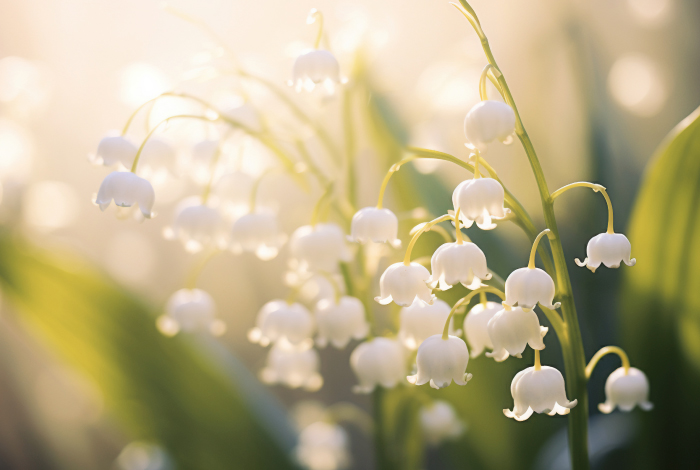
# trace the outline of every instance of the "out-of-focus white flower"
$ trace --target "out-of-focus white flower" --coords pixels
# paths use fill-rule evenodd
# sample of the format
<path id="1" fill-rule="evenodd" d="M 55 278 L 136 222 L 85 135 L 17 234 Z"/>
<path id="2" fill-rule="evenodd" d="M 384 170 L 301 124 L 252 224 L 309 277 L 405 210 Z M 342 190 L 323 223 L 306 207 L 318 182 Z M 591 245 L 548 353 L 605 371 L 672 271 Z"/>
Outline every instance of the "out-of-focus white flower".
<path id="1" fill-rule="evenodd" d="M 311 49 L 301 53 L 296 59 L 293 66 L 293 77 L 291 82 L 294 86 L 297 92 L 306 91 L 308 92 L 313 91 L 316 86 L 321 85 L 329 95 L 334 93 L 336 85 L 342 82 L 340 75 L 340 68 L 337 60 L 331 52 L 325 50 Z"/>
<path id="2" fill-rule="evenodd" d="M 207 331 L 216 336 L 223 334 L 227 326 L 220 320 L 216 318 L 216 310 L 214 301 L 208 293 L 200 289 L 191 289 L 185 288 L 177 291 L 168 299 L 165 314 L 160 316 L 157 320 L 157 327 L 165 336 L 173 336 L 180 331 L 188 332 L 201 331 Z"/>
<path id="3" fill-rule="evenodd" d="M 201 185 L 207 184 L 210 180 L 213 169 L 212 161 L 220 150 L 220 144 L 219 140 L 204 140 L 195 144 L 192 148 L 188 174 L 195 183 Z"/>
<path id="4" fill-rule="evenodd" d="M 179 240 L 183 245 L 186 251 L 190 253 L 196 253 L 207 247 L 222 249 L 227 246 L 227 235 L 223 221 L 217 210 L 202 204 L 181 208 L 176 214 L 172 226 L 166 227 L 163 231 L 164 237 L 169 240 Z"/>
<path id="5" fill-rule="evenodd" d="M 98 145 L 96 154 L 91 156 L 90 159 L 94 164 L 110 167 L 116 166 L 120 164 L 126 168 L 130 168 L 132 164 L 138 149 L 136 145 L 125 136 L 118 135 L 116 136 L 108 136 L 103 138 Z"/>
<path id="6" fill-rule="evenodd" d="M 322 421 L 317 421 L 307 426 L 301 431 L 295 453 L 296 457 L 300 464 L 311 470 L 340 470 L 348 467 L 350 463 L 349 444 L 348 435 L 342 427 L 336 424 Z"/>
<path id="7" fill-rule="evenodd" d="M 155 199 L 155 193 L 153 187 L 149 181 L 131 172 L 112 172 L 105 177 L 99 189 L 95 202 L 103 212 L 110 204 L 113 199 L 116 206 L 123 207 L 129 207 L 137 205 L 144 217 L 149 218 L 153 216 L 152 209 Z"/>
<path id="8" fill-rule="evenodd" d="M 421 385 L 429 382 L 431 387 L 437 389 L 449 386 L 453 381 L 458 385 L 465 385 L 472 378 L 472 374 L 466 372 L 469 356 L 467 345 L 460 337 L 450 336 L 446 339 L 442 339 L 442 334 L 435 334 L 423 341 L 418 349 L 416 360 L 418 374 L 406 377 L 410 384 Z"/>
<path id="9" fill-rule="evenodd" d="M 235 171 L 223 175 L 217 181 L 214 187 L 214 192 L 219 199 L 222 210 L 224 213 L 233 219 L 237 219 L 248 211 L 251 195 L 254 184 L 254 178 L 242 171 Z"/>
<path id="10" fill-rule="evenodd" d="M 292 257 L 296 259 L 302 271 L 318 271 L 333 272 L 337 270 L 339 262 L 345 262 L 351 260 L 351 255 L 347 245 L 345 236 L 341 227 L 333 223 L 319 223 L 314 226 L 308 225 L 302 226 L 295 230 L 290 239 L 290 249 Z"/>
<path id="11" fill-rule="evenodd" d="M 511 384 L 511 392 L 515 405 L 513 410 L 503 409 L 505 416 L 519 421 L 523 421 L 529 418 L 533 412 L 540 413 L 546 413 L 551 416 L 556 414 L 565 415 L 577 404 L 577 400 L 569 401 L 566 396 L 565 384 L 564 379 L 560 371 L 548 366 L 542 366 L 540 370 L 530 367 L 519 372 L 514 378 Z"/>
<path id="12" fill-rule="evenodd" d="M 344 348 L 352 338 L 359 340 L 365 338 L 370 330 L 365 317 L 365 310 L 361 301 L 354 297 L 342 296 L 337 304 L 334 300 L 322 300 L 316 305 L 315 316 L 318 329 L 318 335 L 315 343 L 320 347 L 325 347 L 329 342 L 338 349 Z"/>
<path id="13" fill-rule="evenodd" d="M 314 320 L 307 308 L 298 303 L 289 303 L 283 300 L 273 300 L 265 304 L 258 313 L 255 327 L 248 332 L 248 338 L 251 342 L 266 346 L 273 342 L 283 339 L 293 344 L 310 343 L 314 330 Z"/>
<path id="14" fill-rule="evenodd" d="M 648 401 L 649 385 L 646 375 L 637 368 L 631 367 L 626 372 L 624 367 L 620 367 L 613 372 L 608 378 L 605 385 L 606 401 L 598 405 L 599 410 L 604 413 L 611 413 L 617 406 L 622 411 L 629 412 L 637 405 L 647 412 L 653 408 L 653 404 Z"/>
<path id="15" fill-rule="evenodd" d="M 455 210 L 460 209 L 460 220 L 465 228 L 469 228 L 476 221 L 477 226 L 483 230 L 490 230 L 497 227 L 493 220 L 502 219 L 509 214 L 510 210 L 504 207 L 504 190 L 500 183 L 491 178 L 481 178 L 465 180 L 456 187 L 453 193 L 452 199 Z"/>
<path id="16" fill-rule="evenodd" d="M 555 286 L 551 277 L 544 270 L 537 268 L 524 267 L 516 270 L 511 273 L 506 280 L 505 285 L 506 298 L 505 303 L 511 306 L 519 306 L 525 310 L 529 310 L 535 307 L 537 303 L 549 309 L 559 309 L 560 303 L 553 304 L 555 290 Z"/>
<path id="17" fill-rule="evenodd" d="M 380 278 L 380 296 L 375 297 L 375 301 L 383 305 L 387 305 L 393 301 L 399 305 L 404 307 L 408 307 L 414 303 L 417 299 L 432 305 L 435 299 L 435 297 L 426 283 L 430 277 L 429 271 L 423 266 L 417 263 L 413 262 L 408 265 L 401 262 L 390 265 Z"/>
<path id="18" fill-rule="evenodd" d="M 484 253 L 475 243 L 466 242 L 461 244 L 455 243 L 443 243 L 432 255 L 431 262 L 432 274 L 428 282 L 429 286 L 444 291 L 459 283 L 471 290 L 476 288 L 481 284 L 481 280 L 487 280 L 491 278 Z"/>
<path id="19" fill-rule="evenodd" d="M 403 349 L 400 343 L 396 340 L 384 337 L 376 337 L 358 345 L 352 353 L 350 359 L 351 366 L 360 383 L 352 388 L 355 393 L 370 393 L 378 386 L 393 388 L 405 377 L 405 358 Z"/>
<path id="20" fill-rule="evenodd" d="M 145 144 L 139 157 L 138 172 L 141 176 L 148 178 L 156 177 L 162 179 L 164 175 L 169 174 L 173 176 L 177 174 L 176 168 L 177 166 L 177 154 L 174 147 L 169 143 L 163 139 L 158 137 L 151 137 Z"/>
<path id="21" fill-rule="evenodd" d="M 395 214 L 388 209 L 384 208 L 380 209 L 376 207 L 366 207 L 356 212 L 353 217 L 351 228 L 351 236 L 347 238 L 352 242 L 366 243 L 370 242 L 383 243 L 390 243 L 393 247 L 398 248 L 401 246 L 401 240 L 397 238 L 398 228 L 398 220 Z"/>
<path id="22" fill-rule="evenodd" d="M 432 305 L 426 303 L 420 300 L 416 300 L 410 306 L 402 308 L 400 312 L 400 325 L 398 336 L 405 347 L 411 350 L 416 350 L 425 339 L 435 334 L 442 333 L 451 309 L 449 305 L 444 301 L 440 299 L 436 299 Z M 450 326 L 450 332 L 453 333 L 452 323 Z"/>
<path id="23" fill-rule="evenodd" d="M 541 350 L 545 347 L 543 339 L 549 328 L 541 327 L 536 313 L 532 310 L 526 311 L 519 307 L 512 308 L 504 304 L 505 308 L 499 311 L 488 321 L 487 328 L 488 335 L 491 340 L 493 351 L 485 353 L 487 357 L 491 357 L 498 362 L 506 360 L 510 355 L 520 358 L 528 343 L 532 349 Z"/>
<path id="24" fill-rule="evenodd" d="M 345 293 L 342 275 L 336 274 L 335 275 L 326 273 L 322 274 L 313 273 L 290 270 L 285 275 L 285 284 L 297 290 L 299 299 L 307 305 L 315 305 L 322 300 L 335 300 L 336 293 L 342 295 Z M 332 278 L 333 282 L 328 278 Z"/>
<path id="25" fill-rule="evenodd" d="M 463 326 L 463 330 L 471 348 L 470 354 L 472 358 L 479 356 L 485 348 L 492 349 L 494 348 L 488 329 L 489 322 L 503 307 L 499 303 L 489 301 L 484 304 L 480 303 L 474 306 L 467 314 L 464 319 Z"/>
<path id="26" fill-rule="evenodd" d="M 256 109 L 251 104 L 245 103 L 239 106 L 230 107 L 223 110 L 222 113 L 226 118 L 230 119 L 252 131 L 257 132 L 261 131 L 261 123 L 260 116 Z"/>
<path id="27" fill-rule="evenodd" d="M 234 253 L 240 253 L 244 251 L 255 253 L 258 258 L 262 260 L 270 260 L 277 256 L 280 248 L 285 242 L 287 238 L 285 234 L 279 231 L 277 219 L 276 215 L 268 212 L 254 212 L 242 216 L 234 222 L 231 233 L 231 248 Z"/>
<path id="28" fill-rule="evenodd" d="M 461 435 L 465 429 L 464 425 L 457 415 L 452 405 L 446 401 L 436 400 L 430 404 L 421 408 L 419 413 L 419 417 L 424 439 L 428 444 L 435 446 L 447 440 L 455 439 Z"/>
<path id="29" fill-rule="evenodd" d="M 319 373 L 320 359 L 317 351 L 308 343 L 292 344 L 284 338 L 274 343 L 268 354 L 266 366 L 260 373 L 260 377 L 263 382 L 270 385 L 275 384 L 285 385 L 290 388 L 297 388 L 302 387 L 309 391 L 315 391 L 321 388 L 323 384 L 323 379 Z"/>
<path id="30" fill-rule="evenodd" d="M 515 115 L 513 109 L 508 104 L 497 101 L 489 100 L 484 100 L 475 105 L 466 115 L 464 123 L 464 130 L 466 138 L 471 144 L 482 152 L 486 151 L 490 142 L 497 140 L 508 142 L 515 131 Z"/>
<path id="31" fill-rule="evenodd" d="M 578 258 L 575 260 L 577 265 L 581 267 L 585 266 L 594 273 L 602 262 L 607 268 L 618 268 L 622 262 L 629 266 L 634 266 L 636 263 L 636 259 L 631 258 L 631 245 L 628 239 L 625 235 L 618 233 L 601 233 L 592 238 L 587 245 L 587 257 L 582 263 Z"/>

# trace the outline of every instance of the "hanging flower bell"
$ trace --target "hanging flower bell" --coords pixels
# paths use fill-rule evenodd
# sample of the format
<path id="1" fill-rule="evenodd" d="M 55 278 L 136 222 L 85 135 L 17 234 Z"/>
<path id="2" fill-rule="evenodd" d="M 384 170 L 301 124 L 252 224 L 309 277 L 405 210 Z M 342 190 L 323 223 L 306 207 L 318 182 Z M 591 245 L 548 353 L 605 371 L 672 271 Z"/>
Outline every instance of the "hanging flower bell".
<path id="1" fill-rule="evenodd" d="M 165 228 L 163 232 L 165 238 L 169 240 L 180 240 L 188 253 L 196 253 L 207 247 L 211 248 L 222 249 L 227 245 L 227 237 L 223 221 L 217 210 L 204 204 L 197 204 L 179 209 L 171 226 Z"/>
<path id="2" fill-rule="evenodd" d="M 216 310 L 214 301 L 208 293 L 200 289 L 191 289 L 185 288 L 177 291 L 169 297 L 164 314 L 157 319 L 157 327 L 165 336 L 173 336 L 181 331 L 188 332 L 207 331 L 216 336 L 223 334 L 227 326 L 220 320 L 216 318 Z"/>
<path id="3" fill-rule="evenodd" d="M 259 211 L 247 214 L 240 217 L 234 223 L 231 232 L 231 248 L 234 253 L 251 252 L 255 254 L 260 260 L 269 260 L 274 258 L 278 255 L 280 247 L 284 244 L 287 238 L 285 234 L 279 231 L 278 223 L 276 215 L 272 213 Z"/>
<path id="4" fill-rule="evenodd" d="M 587 257 L 582 263 L 578 258 L 575 260 L 577 265 L 581 267 L 585 266 L 593 272 L 602 264 L 609 268 L 618 268 L 623 261 L 627 266 L 634 266 L 636 263 L 636 259 L 631 258 L 631 245 L 627 237 L 620 233 L 601 233 L 592 238 L 587 245 Z"/>
<path id="5" fill-rule="evenodd" d="M 472 290 L 480 286 L 482 280 L 487 280 L 491 278 L 483 251 L 475 243 L 465 242 L 461 244 L 455 242 L 442 244 L 433 254 L 431 260 L 432 275 L 428 281 L 429 286 L 433 289 L 437 288 L 442 291 L 450 289 L 455 284 L 460 283 L 465 287 Z"/>
<path id="6" fill-rule="evenodd" d="M 382 275 L 380 279 L 380 296 L 375 297 L 375 301 L 383 305 L 387 305 L 393 301 L 397 304 L 404 307 L 408 307 L 414 303 L 417 299 L 429 304 L 433 304 L 435 297 L 426 283 L 430 277 L 429 271 L 423 266 L 417 263 L 412 262 L 408 265 L 402 262 L 398 262 L 388 267 Z"/>
<path id="7" fill-rule="evenodd" d="M 440 400 L 436 400 L 431 403 L 422 407 L 419 413 L 419 418 L 424 439 L 429 445 L 435 446 L 447 440 L 453 440 L 459 437 L 465 431 L 465 425 L 459 418 L 453 406 L 448 402 Z"/>
<path id="8" fill-rule="evenodd" d="M 407 377 L 408 382 L 415 385 L 422 385 L 429 382 L 431 387 L 437 389 L 447 387 L 453 382 L 458 385 L 465 385 L 472 378 L 472 374 L 465 372 L 469 358 L 469 353 L 466 344 L 461 338 L 454 336 L 443 338 L 443 334 L 434 334 L 421 343 L 416 358 L 417 374 Z"/>
<path id="9" fill-rule="evenodd" d="M 503 309 L 496 313 L 487 324 L 487 331 L 492 344 L 493 351 L 485 355 L 499 362 L 505 361 L 509 356 L 520 357 L 527 345 L 536 350 L 541 350 L 545 347 L 543 339 L 549 328 L 541 327 L 536 313 L 532 310 L 526 311 L 519 307 L 512 308 L 505 304 Z"/>
<path id="10" fill-rule="evenodd" d="M 365 207 L 354 214 L 351 226 L 351 236 L 347 238 L 352 242 L 365 243 L 371 242 L 380 243 L 389 243 L 395 248 L 399 248 L 402 242 L 397 238 L 398 228 L 398 220 L 395 214 L 387 208 Z"/>
<path id="11" fill-rule="evenodd" d="M 513 410 L 503 409 L 505 416 L 520 421 L 526 420 L 534 413 L 545 413 L 551 416 L 556 414 L 565 415 L 577 404 L 577 400 L 569 401 L 566 396 L 565 383 L 561 372 L 555 368 L 547 366 L 541 366 L 541 368 L 531 367 L 521 371 L 515 376 L 511 384 L 511 393 L 515 403 Z"/>
<path id="12" fill-rule="evenodd" d="M 353 387 L 354 393 L 370 393 L 378 386 L 393 388 L 405 377 L 405 357 L 403 349 L 400 343 L 393 339 L 382 337 L 376 337 L 358 345 L 352 353 L 350 359 L 350 364 L 360 384 Z"/>
<path id="13" fill-rule="evenodd" d="M 347 262 L 352 258 L 346 243 L 346 238 L 341 227 L 333 223 L 317 223 L 319 224 L 300 226 L 292 235 L 290 241 L 291 256 L 296 259 L 302 271 L 315 271 L 336 272 L 339 262 Z"/>
<path id="14" fill-rule="evenodd" d="M 492 100 L 484 100 L 472 107 L 465 117 L 464 126 L 464 132 L 467 139 L 473 146 L 482 152 L 486 152 L 490 143 L 497 140 L 507 142 L 511 139 L 515 131 L 515 125 L 516 119 L 512 107 L 505 103 Z"/>
<path id="15" fill-rule="evenodd" d="M 126 168 L 130 168 L 137 153 L 138 149 L 136 145 L 125 136 L 117 135 L 104 137 L 99 144 L 95 155 L 90 158 L 91 162 L 97 165 L 102 165 L 108 167 L 114 167 L 120 165 Z"/>
<path id="16" fill-rule="evenodd" d="M 149 218 L 153 217 L 152 209 L 155 201 L 155 193 L 153 187 L 149 181 L 131 172 L 112 172 L 105 177 L 99 189 L 95 202 L 103 212 L 108 207 L 113 200 L 116 206 L 123 207 L 131 207 L 137 204 L 144 217 Z"/>
<path id="17" fill-rule="evenodd" d="M 619 367 L 607 378 L 605 386 L 606 401 L 598 405 L 599 410 L 603 413 L 611 413 L 617 406 L 621 411 L 630 412 L 636 405 L 646 411 L 653 409 L 653 404 L 648 401 L 649 389 L 649 383 L 645 374 L 637 368 L 629 367 L 627 371 L 624 367 Z"/>
<path id="18" fill-rule="evenodd" d="M 488 331 L 488 326 L 489 322 L 497 313 L 503 309 L 502 305 L 498 303 L 487 301 L 489 302 L 476 304 L 465 316 L 463 324 L 463 329 L 468 342 L 470 346 L 470 353 L 472 358 L 479 356 L 486 348 L 493 350 L 494 346 Z"/>
<path id="19" fill-rule="evenodd" d="M 319 347 L 323 348 L 330 342 L 335 348 L 342 349 L 353 339 L 359 340 L 365 338 L 369 332 L 369 325 L 366 320 L 364 307 L 361 301 L 355 297 L 343 296 L 338 301 L 325 299 L 318 302 L 315 309 L 315 315 L 318 332 L 316 343 Z"/>
<path id="20" fill-rule="evenodd" d="M 501 184 L 493 178 L 482 177 L 474 179 L 465 180 L 456 187 L 453 193 L 452 200 L 455 211 L 460 210 L 460 220 L 465 228 L 470 228 L 475 221 L 480 230 L 493 230 L 497 225 L 492 221 L 502 219 L 509 214 L 510 210 L 504 207 L 505 192 Z"/>
<path id="21" fill-rule="evenodd" d="M 319 373 L 320 359 L 317 351 L 307 343 L 303 343 L 295 345 L 285 339 L 281 339 L 275 343 L 269 351 L 265 368 L 260 371 L 260 380 L 269 385 L 278 384 L 293 388 L 303 388 L 308 391 L 315 391 L 321 388 L 323 384 L 323 378 Z"/>
<path id="22" fill-rule="evenodd" d="M 251 342 L 266 346 L 273 342 L 284 339 L 292 344 L 310 343 L 315 326 L 313 317 L 306 307 L 298 303 L 289 303 L 283 300 L 273 300 L 265 304 L 259 312 L 256 321 L 256 327 L 248 331 L 248 338 Z"/>
<path id="23" fill-rule="evenodd" d="M 400 315 L 400 325 L 398 337 L 406 348 L 412 350 L 416 350 L 425 339 L 431 336 L 442 332 L 450 312 L 451 308 L 444 300 L 436 299 L 432 305 L 419 300 L 414 301 L 410 306 L 401 308 Z"/>

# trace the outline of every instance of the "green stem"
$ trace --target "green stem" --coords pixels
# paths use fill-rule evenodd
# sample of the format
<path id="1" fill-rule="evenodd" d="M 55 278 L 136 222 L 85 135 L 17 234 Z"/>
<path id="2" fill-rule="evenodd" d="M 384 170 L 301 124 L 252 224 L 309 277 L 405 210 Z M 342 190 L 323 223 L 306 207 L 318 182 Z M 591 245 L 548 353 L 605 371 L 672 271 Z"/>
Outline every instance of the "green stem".
<path id="1" fill-rule="evenodd" d="M 374 443 L 376 470 L 391 470 L 395 468 L 388 452 L 387 437 L 385 428 L 386 422 L 385 422 L 383 402 L 386 391 L 381 386 L 377 386 L 373 393 L 373 406 L 374 428 Z"/>

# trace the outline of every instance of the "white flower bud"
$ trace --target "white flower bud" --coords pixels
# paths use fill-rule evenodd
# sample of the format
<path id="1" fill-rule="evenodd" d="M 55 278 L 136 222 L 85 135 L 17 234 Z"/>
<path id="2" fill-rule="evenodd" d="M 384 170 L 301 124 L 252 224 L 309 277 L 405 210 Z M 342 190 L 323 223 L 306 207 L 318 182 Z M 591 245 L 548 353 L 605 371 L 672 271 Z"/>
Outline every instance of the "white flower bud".
<path id="1" fill-rule="evenodd" d="M 200 204 L 182 208 L 176 213 L 175 218 L 171 227 L 166 227 L 163 232 L 164 237 L 169 240 L 180 240 L 188 253 L 196 253 L 207 247 L 223 249 L 227 244 L 225 227 L 221 217 L 216 209 Z"/>
<path id="2" fill-rule="evenodd" d="M 444 291 L 459 283 L 471 290 L 476 288 L 481 284 L 481 280 L 487 280 L 491 278 L 487 266 L 486 257 L 480 248 L 474 243 L 466 242 L 459 244 L 455 242 L 442 244 L 433 254 L 431 261 L 432 275 L 428 282 L 429 286 Z"/>
<path id="3" fill-rule="evenodd" d="M 347 345 L 351 338 L 359 340 L 365 338 L 369 332 L 369 326 L 365 317 L 365 310 L 361 301 L 355 297 L 343 296 L 337 304 L 334 300 L 320 300 L 316 306 L 315 315 L 318 331 L 316 343 L 319 347 L 324 347 L 330 342 L 335 348 L 342 349 Z"/>
<path id="4" fill-rule="evenodd" d="M 515 125 L 516 119 L 513 109 L 508 104 L 497 101 L 489 100 L 485 100 L 477 104 L 467 113 L 464 123 L 464 130 L 466 138 L 471 144 L 482 152 L 486 151 L 489 143 L 495 140 L 505 141 L 507 142 L 515 131 Z"/>
<path id="5" fill-rule="evenodd" d="M 350 463 L 349 444 L 349 439 L 345 430 L 339 425 L 322 421 L 317 421 L 305 427 L 301 432 L 295 454 L 299 463 L 310 470 L 340 470 L 348 467 Z"/>
<path id="6" fill-rule="evenodd" d="M 601 233 L 592 238 L 587 245 L 587 258 L 582 262 L 578 259 L 575 260 L 579 267 L 587 266 L 593 273 L 602 264 L 609 268 L 618 268 L 622 262 L 629 266 L 634 266 L 636 263 L 636 259 L 631 259 L 631 244 L 625 235 L 617 233 Z"/>
<path id="7" fill-rule="evenodd" d="M 396 340 L 383 337 L 376 337 L 360 344 L 353 351 L 350 358 L 350 364 L 360 383 L 352 388 L 355 393 L 371 393 L 377 385 L 387 388 L 393 388 L 405 377 L 405 358 L 404 351 L 400 343 Z"/>
<path id="8" fill-rule="evenodd" d="M 154 177 L 157 175 L 163 175 L 168 173 L 172 175 L 176 175 L 177 159 L 177 155 L 175 149 L 168 142 L 161 138 L 157 137 L 150 137 L 146 143 L 139 158 L 138 171 L 143 177 Z"/>
<path id="9" fill-rule="evenodd" d="M 452 405 L 446 401 L 436 400 L 430 404 L 421 408 L 419 415 L 420 422 L 424 439 L 430 445 L 437 445 L 444 441 L 455 439 L 461 435 L 464 431 L 465 427 L 458 417 Z"/>
<path id="10" fill-rule="evenodd" d="M 551 416 L 556 414 L 565 415 L 577 404 L 577 400 L 569 401 L 566 396 L 565 384 L 564 379 L 560 371 L 548 366 L 542 366 L 540 370 L 530 367 L 519 372 L 514 378 L 511 384 L 511 392 L 515 405 L 513 410 L 503 409 L 505 416 L 521 421 L 528 419 L 534 413 L 546 413 Z"/>
<path id="11" fill-rule="evenodd" d="M 485 304 L 480 303 L 474 306 L 467 314 L 464 319 L 463 327 L 466 337 L 471 348 L 470 353 L 472 358 L 479 356 L 485 348 L 492 350 L 494 346 L 488 331 L 488 326 L 489 322 L 497 313 L 503 309 L 502 305 L 495 302 L 489 302 Z"/>
<path id="12" fill-rule="evenodd" d="M 275 343 L 269 352 L 265 368 L 261 370 L 260 377 L 263 382 L 270 385 L 277 384 L 284 385 L 290 388 L 297 388 L 302 387 L 309 391 L 315 391 L 321 388 L 323 384 L 323 379 L 319 373 L 320 359 L 317 351 L 307 343 L 302 343 L 294 345 L 284 339 Z"/>
<path id="13" fill-rule="evenodd" d="M 310 343 L 315 328 L 313 317 L 306 307 L 298 303 L 290 304 L 283 300 L 273 300 L 265 304 L 259 312 L 256 321 L 256 327 L 248 331 L 248 338 L 251 342 L 266 346 L 273 342 L 284 339 L 292 344 L 298 344 L 304 342 Z"/>
<path id="14" fill-rule="evenodd" d="M 465 385 L 472 378 L 472 374 L 465 373 L 469 358 L 469 352 L 466 344 L 460 337 L 450 336 L 446 339 L 442 339 L 442 334 L 435 334 L 423 341 L 418 349 L 416 360 L 417 374 L 406 378 L 410 384 L 421 385 L 429 382 L 431 387 L 437 389 L 449 386 L 453 381 L 458 385 Z"/>
<path id="15" fill-rule="evenodd" d="M 509 355 L 520 358 L 528 343 L 532 349 L 541 350 L 545 348 L 543 338 L 548 331 L 547 327 L 541 327 L 536 313 L 532 310 L 526 311 L 519 307 L 511 308 L 505 305 L 505 308 L 496 313 L 487 324 L 487 331 L 492 343 L 493 351 L 485 356 L 494 358 L 498 363 L 507 359 Z"/>
<path id="16" fill-rule="evenodd" d="M 493 221 L 503 218 L 511 212 L 504 207 L 504 190 L 500 183 L 491 178 L 483 177 L 482 178 L 465 180 L 456 187 L 453 193 L 452 199 L 455 210 L 460 209 L 460 220 L 465 228 L 469 228 L 475 220 L 477 225 L 481 230 L 491 230 L 497 226 Z"/>
<path id="17" fill-rule="evenodd" d="M 430 277 L 429 271 L 423 266 L 414 262 L 407 266 L 402 262 L 390 265 L 380 278 L 380 296 L 375 297 L 375 301 L 383 305 L 387 305 L 393 301 L 399 305 L 405 307 L 412 305 L 417 298 L 429 304 L 433 304 L 435 297 L 426 283 Z"/>
<path id="18" fill-rule="evenodd" d="M 112 172 L 105 177 L 99 189 L 95 202 L 103 212 L 109 205 L 113 199 L 116 206 L 129 207 L 137 204 L 144 217 L 149 218 L 153 217 L 152 208 L 155 201 L 155 193 L 151 183 L 147 180 L 142 178 L 131 172 Z"/>
<path id="19" fill-rule="evenodd" d="M 108 136 L 103 138 L 98 145 L 97 152 L 90 160 L 95 164 L 110 167 L 116 166 L 120 164 L 126 168 L 130 168 L 138 150 L 137 146 L 125 136 L 118 135 L 116 136 Z"/>
<path id="20" fill-rule="evenodd" d="M 297 260 L 302 271 L 319 271 L 332 272 L 336 271 L 341 261 L 347 262 L 352 258 L 348 249 L 345 236 L 341 227 L 333 223 L 319 223 L 314 226 L 308 225 L 299 227 L 293 234 L 290 240 L 291 256 Z"/>
<path id="21" fill-rule="evenodd" d="M 274 214 L 265 212 L 254 212 L 242 216 L 234 222 L 231 233 L 231 248 L 234 253 L 240 253 L 244 251 L 255 253 L 258 258 L 262 260 L 270 260 L 277 256 L 279 249 L 286 241 L 286 235 L 279 231 L 277 218 Z"/>
<path id="22" fill-rule="evenodd" d="M 293 65 L 293 74 L 292 82 L 297 92 L 305 91 L 310 92 L 318 85 L 322 85 L 329 94 L 333 93 L 335 89 L 335 85 L 341 83 L 340 70 L 338 62 L 333 54 L 330 51 L 314 49 L 305 51 L 298 56 Z"/>
<path id="23" fill-rule="evenodd" d="M 384 208 L 380 209 L 376 207 L 365 207 L 357 212 L 353 216 L 351 228 L 351 236 L 347 238 L 352 242 L 366 243 L 370 242 L 383 243 L 390 243 L 393 247 L 398 248 L 401 246 L 401 240 L 397 239 L 398 227 L 398 220 L 395 214 L 388 209 Z"/>
<path id="24" fill-rule="evenodd" d="M 214 186 L 214 192 L 217 196 L 219 200 L 224 214 L 234 219 L 240 217 L 248 211 L 254 183 L 254 179 L 248 174 L 241 171 L 235 171 L 223 175 L 219 178 Z"/>
<path id="25" fill-rule="evenodd" d="M 629 412 L 637 405 L 647 412 L 653 408 L 653 404 L 648 401 L 649 385 L 646 375 L 637 368 L 632 367 L 626 372 L 623 366 L 613 372 L 608 378 L 605 385 L 606 401 L 598 406 L 599 410 L 604 413 L 611 413 L 617 406 L 622 411 Z"/>
<path id="26" fill-rule="evenodd" d="M 530 310 L 538 304 L 549 309 L 556 309 L 560 307 L 560 303 L 553 304 L 555 290 L 555 286 L 551 277 L 544 271 L 538 268 L 523 267 L 516 270 L 511 273 L 506 280 L 505 285 L 506 298 L 505 303 L 511 306 L 517 305 L 525 310 Z"/>
<path id="27" fill-rule="evenodd" d="M 416 350 L 425 339 L 431 336 L 442 332 L 450 312 L 451 308 L 446 302 L 440 299 L 436 299 L 432 305 L 426 303 L 420 300 L 414 301 L 410 306 L 401 308 L 400 315 L 400 325 L 398 336 L 405 347 L 411 350 Z M 452 322 L 450 328 L 450 333 L 453 333 Z"/>
<path id="28" fill-rule="evenodd" d="M 214 301 L 208 293 L 200 289 L 189 289 L 185 288 L 177 291 L 169 298 L 166 305 L 165 314 L 158 318 L 157 323 L 158 328 L 165 336 L 173 336 L 180 331 L 190 332 L 199 331 L 207 331 L 217 336 L 225 332 L 226 326 L 222 321 L 215 318 L 216 312 Z"/>

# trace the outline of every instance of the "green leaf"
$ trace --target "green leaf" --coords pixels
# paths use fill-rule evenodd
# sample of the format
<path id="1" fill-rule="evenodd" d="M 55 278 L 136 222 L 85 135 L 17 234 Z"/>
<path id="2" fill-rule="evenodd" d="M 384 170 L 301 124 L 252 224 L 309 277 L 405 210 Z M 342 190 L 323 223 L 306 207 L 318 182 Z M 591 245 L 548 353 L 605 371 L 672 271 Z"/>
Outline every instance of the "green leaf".
<path id="1" fill-rule="evenodd" d="M 103 395 L 108 410 L 130 438 L 155 442 L 165 447 L 175 460 L 178 469 L 197 469 L 218 470 L 264 468 L 287 469 L 296 468 L 287 457 L 295 439 L 282 410 L 232 356 L 210 341 L 184 336 L 165 338 L 154 327 L 155 314 L 142 303 L 122 290 L 99 271 L 74 258 L 46 253 L 6 235 L 0 235 L 0 281 L 5 295 L 27 327 L 69 364 L 92 379 Z"/>

